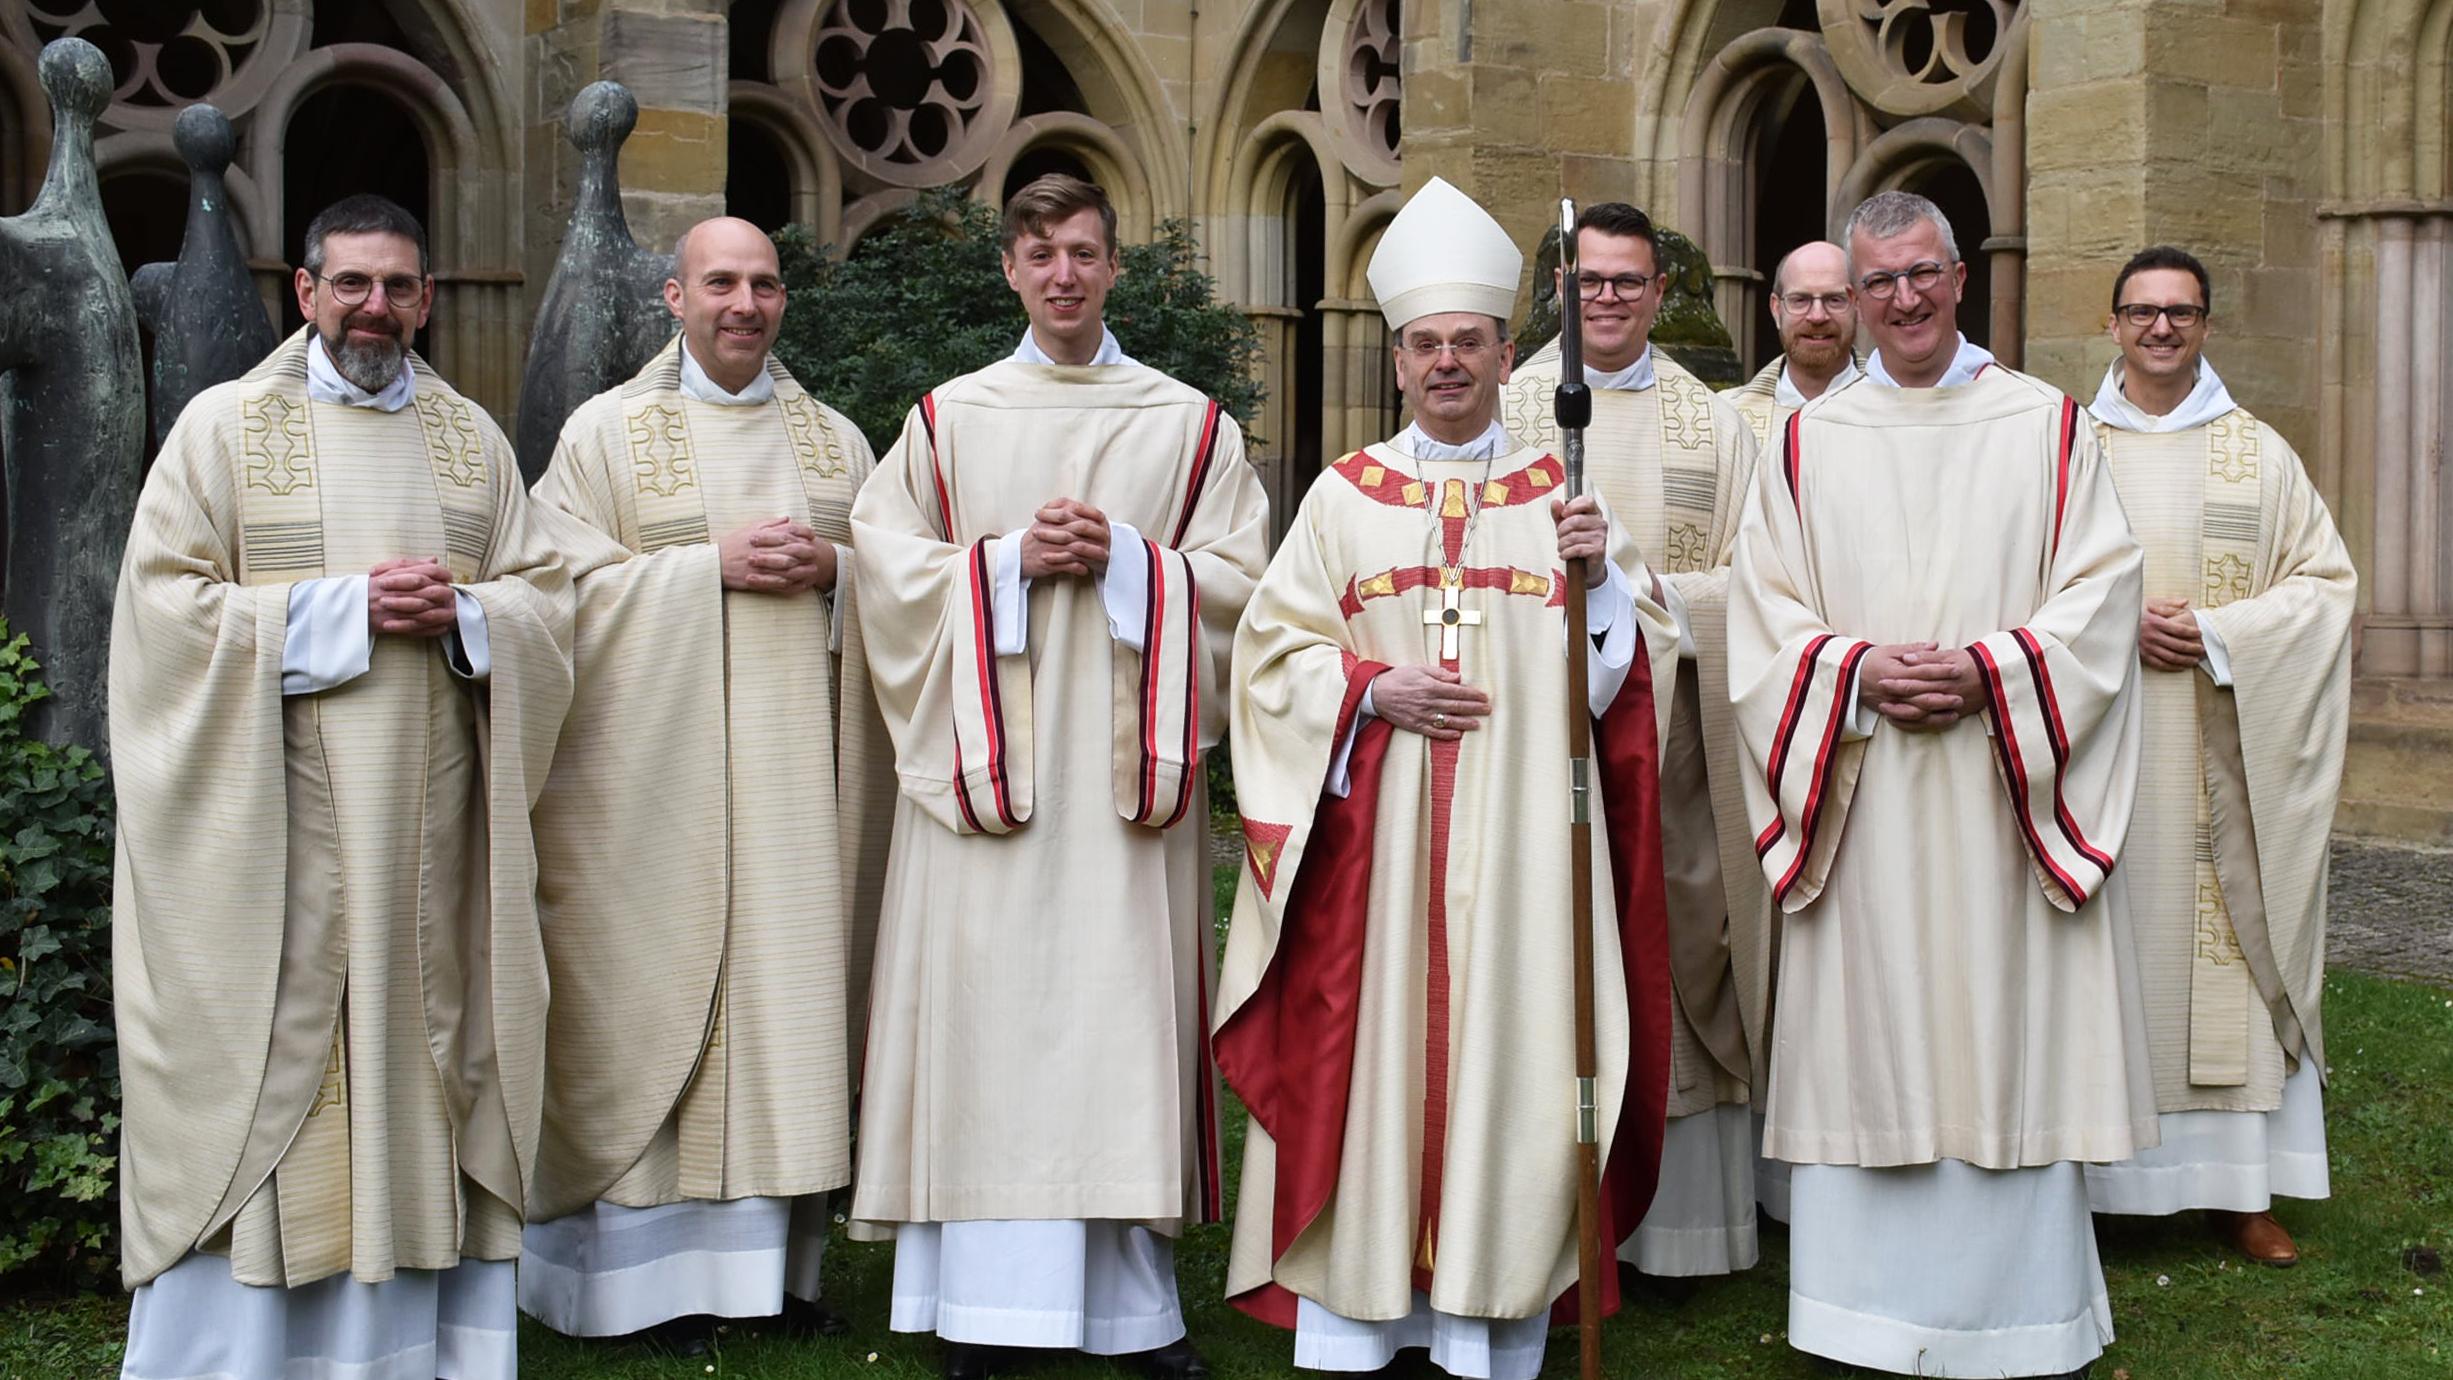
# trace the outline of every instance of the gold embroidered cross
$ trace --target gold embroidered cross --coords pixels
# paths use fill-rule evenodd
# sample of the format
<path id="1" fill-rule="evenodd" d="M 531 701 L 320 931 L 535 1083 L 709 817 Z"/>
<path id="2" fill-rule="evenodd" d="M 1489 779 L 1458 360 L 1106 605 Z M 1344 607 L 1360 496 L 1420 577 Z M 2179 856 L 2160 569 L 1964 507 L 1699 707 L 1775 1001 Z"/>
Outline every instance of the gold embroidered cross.
<path id="1" fill-rule="evenodd" d="M 1420 618 L 1425 627 L 1441 627 L 1441 646 L 1440 655 L 1443 660 L 1456 660 L 1459 653 L 1459 631 L 1465 627 L 1477 627 L 1483 623 L 1483 616 L 1477 611 L 1467 611 L 1460 608 L 1461 589 L 1458 583 L 1445 583 L 1442 589 L 1442 607 L 1436 610 L 1425 609 Z"/>

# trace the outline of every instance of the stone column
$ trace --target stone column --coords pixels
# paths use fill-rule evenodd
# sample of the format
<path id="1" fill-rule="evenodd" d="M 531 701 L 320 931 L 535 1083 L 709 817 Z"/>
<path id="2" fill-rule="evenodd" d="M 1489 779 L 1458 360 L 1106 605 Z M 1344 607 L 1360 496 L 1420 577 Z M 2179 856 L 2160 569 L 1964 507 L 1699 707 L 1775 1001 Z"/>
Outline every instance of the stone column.
<path id="1" fill-rule="evenodd" d="M 2321 38 L 2317 8 L 2251 0 L 2059 0 L 2036 10 L 2027 123 L 2027 369 L 2083 397 L 2091 393 L 2115 351 L 2104 331 L 2113 277 L 2129 255 L 2152 243 L 2177 243 L 2205 260 L 2213 279 L 2214 336 L 2208 352 L 2236 396 L 2303 449 L 2316 447 L 2320 382 L 2311 345 L 2319 331 L 2316 215 L 2322 177 Z"/>
<path id="2" fill-rule="evenodd" d="M 1562 194 L 1586 201 L 1633 199 L 1637 189 L 1634 106 L 1639 94 L 1638 34 L 1650 34 L 1652 15 L 1631 0 L 1453 0 L 1449 3 L 1408 4 L 1403 12 L 1406 96 L 1403 144 L 1404 187 L 1415 189 L 1437 174 L 1482 203 L 1526 252 L 1528 273 L 1542 233 L 1554 223 Z M 1520 318 L 1532 295 L 1527 290 L 1519 296 Z"/>
<path id="3" fill-rule="evenodd" d="M 581 159 L 562 128 L 566 112 L 581 89 L 598 80 L 619 81 L 638 102 L 638 122 L 620 157 L 619 174 L 627 220 L 641 246 L 667 248 L 687 225 L 723 212 L 728 164 L 726 121 L 729 52 L 725 2 L 710 0 L 528 0 L 526 49 L 529 113 L 525 175 L 533 226 L 559 227 L 567 223 L 579 184 Z M 527 280 L 536 285 L 548 281 L 556 259 L 558 236 L 532 233 L 525 248 Z"/>

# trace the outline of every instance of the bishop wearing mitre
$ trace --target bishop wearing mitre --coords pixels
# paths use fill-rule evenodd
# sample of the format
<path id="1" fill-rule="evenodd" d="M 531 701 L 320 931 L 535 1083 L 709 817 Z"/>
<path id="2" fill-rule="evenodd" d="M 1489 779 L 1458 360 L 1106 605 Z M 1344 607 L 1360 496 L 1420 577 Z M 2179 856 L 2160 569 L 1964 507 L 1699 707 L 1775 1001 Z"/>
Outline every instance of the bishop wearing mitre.
<path id="1" fill-rule="evenodd" d="M 1251 1112 L 1227 1287 L 1236 1307 L 1293 1331 L 1294 1364 L 1325 1370 L 1374 1371 L 1411 1346 L 1453 1375 L 1518 1380 L 1538 1374 L 1553 1309 L 1577 1278 L 1569 725 L 1564 581 L 1589 571 L 1589 689 L 1596 767 L 1592 861 L 1604 1241 L 1613 1249 L 1645 1213 L 1658 1163 L 1668 1082 L 1669 998 L 1656 779 L 1679 638 L 1642 555 L 1593 497 L 1566 502 L 1563 463 L 1495 420 L 1514 352 L 1506 337 L 1522 255 L 1485 210 L 1435 178 L 1391 222 L 1367 272 L 1394 335 L 1396 368 L 1417 420 L 1394 439 L 1342 458 L 1311 487 L 1236 636 L 1232 730 L 1246 860 L 1220 983 L 1219 1065 Z"/>

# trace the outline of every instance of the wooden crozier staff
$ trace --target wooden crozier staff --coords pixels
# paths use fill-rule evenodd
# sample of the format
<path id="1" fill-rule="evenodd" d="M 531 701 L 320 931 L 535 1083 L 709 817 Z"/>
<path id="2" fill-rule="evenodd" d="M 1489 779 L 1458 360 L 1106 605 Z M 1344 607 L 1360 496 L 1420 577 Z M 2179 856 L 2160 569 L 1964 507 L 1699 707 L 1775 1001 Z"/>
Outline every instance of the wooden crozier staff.
<path id="1" fill-rule="evenodd" d="M 1580 557 L 1566 573 L 1565 614 L 1567 628 L 1571 807 L 1571 925 L 1573 936 L 1579 1255 L 1578 1302 L 1582 1380 L 1601 1380 L 1602 1254 L 1599 1203 L 1600 1182 L 1591 859 L 1591 719 L 1586 676 L 1589 650 L 1586 560 Z M 1591 392 L 1584 380 L 1581 338 L 1581 302 L 1575 202 L 1564 197 L 1560 204 L 1560 379 L 1554 394 L 1554 411 L 1564 453 L 1567 499 L 1571 502 L 1584 491 L 1584 433 L 1592 414 Z"/>

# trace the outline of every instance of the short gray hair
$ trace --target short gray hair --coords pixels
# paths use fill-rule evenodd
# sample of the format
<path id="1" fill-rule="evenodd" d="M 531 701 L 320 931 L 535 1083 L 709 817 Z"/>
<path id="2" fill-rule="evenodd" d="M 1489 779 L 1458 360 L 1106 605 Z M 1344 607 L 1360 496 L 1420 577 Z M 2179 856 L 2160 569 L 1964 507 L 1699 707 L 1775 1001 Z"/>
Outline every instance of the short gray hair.
<path id="1" fill-rule="evenodd" d="M 1929 221 L 1935 228 L 1948 262 L 1956 264 L 1961 261 L 1952 227 L 1940 209 L 1929 199 L 1911 192 L 1893 190 L 1879 193 L 1860 203 L 1850 214 L 1842 234 L 1842 244 L 1850 259 L 1849 272 L 1854 276 L 1854 239 L 1860 231 L 1875 240 L 1894 238 L 1911 230 L 1919 220 Z"/>

